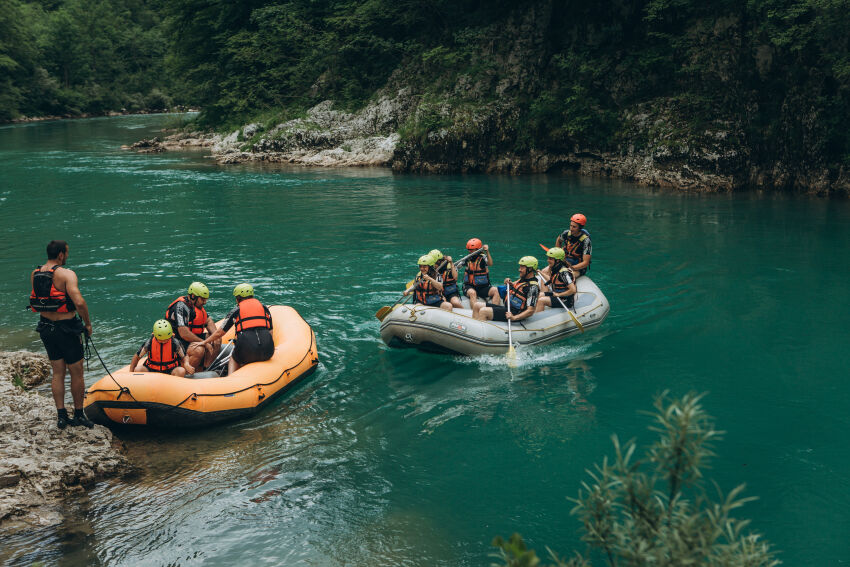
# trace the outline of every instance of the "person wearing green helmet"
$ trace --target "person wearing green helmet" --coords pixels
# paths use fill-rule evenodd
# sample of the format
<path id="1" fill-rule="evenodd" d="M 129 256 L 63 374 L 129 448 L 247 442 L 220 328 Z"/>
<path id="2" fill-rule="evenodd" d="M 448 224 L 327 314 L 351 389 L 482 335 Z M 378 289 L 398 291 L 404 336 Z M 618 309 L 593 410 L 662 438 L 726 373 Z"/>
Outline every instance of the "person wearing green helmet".
<path id="1" fill-rule="evenodd" d="M 451 256 L 444 256 L 441 251 L 437 249 L 433 249 L 428 253 L 436 259 L 435 269 L 442 279 L 443 287 L 443 296 L 453 307 L 458 308 L 463 307 L 460 297 L 460 291 L 457 283 L 458 271 Z"/>
<path id="2" fill-rule="evenodd" d="M 228 374 L 231 374 L 246 364 L 268 360 L 274 355 L 275 346 L 272 334 L 273 324 L 269 308 L 254 297 L 254 289 L 250 284 L 245 283 L 236 285 L 233 292 L 237 305 L 225 318 L 224 323 L 202 342 L 208 344 L 220 340 L 231 327 L 235 327 L 236 335 L 233 353 L 228 364 Z"/>
<path id="3" fill-rule="evenodd" d="M 489 320 L 505 322 L 509 320 L 518 321 L 528 318 L 535 313 L 539 292 L 537 277 L 538 260 L 532 256 L 524 256 L 518 261 L 519 281 L 511 282 L 510 278 L 505 278 L 504 283 L 509 289 L 509 297 L 505 306 L 476 302 L 473 306 L 473 318 L 480 320 Z"/>
<path id="4" fill-rule="evenodd" d="M 403 295 L 406 296 L 412 293 L 414 294 L 414 303 L 438 307 L 450 311 L 452 310 L 452 304 L 446 301 L 443 295 L 443 283 L 442 278 L 437 272 L 435 268 L 436 258 L 429 253 L 420 257 L 418 261 L 420 272 L 414 280 L 414 285 L 410 288 L 404 291 Z"/>
<path id="5" fill-rule="evenodd" d="M 134 355 L 130 364 L 130 369 L 134 372 L 153 372 L 173 375 L 179 377 L 194 374 L 195 369 L 189 362 L 181 343 L 174 335 L 171 324 L 165 318 L 154 322 L 152 334 Z M 148 355 L 144 362 L 139 363 L 144 356 Z"/>
<path id="6" fill-rule="evenodd" d="M 215 331 L 215 325 L 208 315 L 205 306 L 210 296 L 207 286 L 200 282 L 192 282 L 188 288 L 186 295 L 176 298 L 168 307 L 164 317 L 170 324 L 187 355 L 192 366 L 201 370 L 210 364 L 220 350 L 220 342 L 208 343 L 203 343 L 204 339 L 211 333 Z"/>
<path id="7" fill-rule="evenodd" d="M 547 252 L 548 267 L 540 271 L 541 290 L 543 294 L 540 298 L 537 305 L 537 311 L 543 311 L 545 307 L 558 308 L 571 308 L 574 304 L 576 289 L 572 270 L 566 264 L 564 250 L 558 247 L 552 247 Z"/>

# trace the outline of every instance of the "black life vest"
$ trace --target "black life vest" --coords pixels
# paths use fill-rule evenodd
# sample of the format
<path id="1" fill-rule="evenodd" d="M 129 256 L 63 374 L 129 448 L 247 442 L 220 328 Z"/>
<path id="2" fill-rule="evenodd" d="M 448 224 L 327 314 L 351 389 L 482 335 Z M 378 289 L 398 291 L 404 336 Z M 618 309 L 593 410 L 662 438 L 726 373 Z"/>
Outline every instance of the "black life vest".
<path id="1" fill-rule="evenodd" d="M 429 281 L 423 278 L 421 273 L 416 276 L 416 283 L 418 284 L 414 293 L 416 303 L 417 302 L 426 305 L 439 305 L 443 300 L 443 294 Z M 433 277 L 437 275 L 435 270 L 432 268 L 429 272 L 429 276 Z"/>
<path id="2" fill-rule="evenodd" d="M 452 272 L 452 264 L 446 261 L 443 266 L 439 271 L 440 274 L 443 279 L 443 295 L 446 296 L 456 293 L 458 293 L 457 278 Z"/>
<path id="3" fill-rule="evenodd" d="M 569 279 L 570 269 L 567 267 L 561 267 L 551 278 L 547 283 L 550 287 L 553 293 L 562 293 L 568 291 L 570 285 L 565 281 Z M 573 307 L 575 294 L 571 295 L 557 298 L 553 297 L 551 298 L 553 305 L 557 306 L 558 298 L 568 307 Z"/>
<path id="4" fill-rule="evenodd" d="M 151 346 L 147 359 L 144 364 L 149 369 L 156 372 L 168 373 L 179 365 L 179 359 L 178 350 L 173 337 L 165 342 L 161 342 L 152 335 Z"/>
<path id="5" fill-rule="evenodd" d="M 486 256 L 482 254 L 468 261 L 466 265 L 465 278 L 466 283 L 473 286 L 490 286 L 489 273 Z"/>
<path id="6" fill-rule="evenodd" d="M 208 315 L 204 307 L 196 308 L 187 296 L 181 296 L 172 302 L 168 307 L 165 314 L 165 318 L 171 323 L 173 331 L 177 334 L 176 304 L 180 302 L 184 303 L 189 307 L 191 315 L 187 325 L 188 329 L 194 334 L 202 339 L 206 337 L 206 326 L 208 319 Z"/>
<path id="7" fill-rule="evenodd" d="M 30 297 L 30 308 L 35 312 L 50 312 L 67 313 L 76 311 L 76 307 L 66 292 L 58 290 L 54 284 L 54 277 L 56 269 L 62 266 L 57 265 L 49 270 L 42 271 L 40 266 L 33 271 L 32 278 L 32 289 Z"/>
<path id="8" fill-rule="evenodd" d="M 516 282 L 511 283 L 510 307 L 513 314 L 518 314 L 522 312 L 527 308 L 527 304 L 530 293 L 531 286 L 537 286 L 538 284 L 536 279 L 523 279 Z"/>
<path id="9" fill-rule="evenodd" d="M 238 311 L 234 320 L 236 333 L 240 333 L 247 329 L 261 327 L 271 329 L 272 325 L 270 315 L 260 301 L 252 297 L 241 301 L 238 305 Z"/>
<path id="10" fill-rule="evenodd" d="M 584 241 L 590 238 L 590 234 L 584 229 L 581 229 L 581 233 L 579 237 L 574 237 L 567 231 L 564 232 L 565 238 L 562 238 L 564 242 L 565 261 L 570 265 L 574 265 L 582 261 L 583 257 L 581 251 Z"/>

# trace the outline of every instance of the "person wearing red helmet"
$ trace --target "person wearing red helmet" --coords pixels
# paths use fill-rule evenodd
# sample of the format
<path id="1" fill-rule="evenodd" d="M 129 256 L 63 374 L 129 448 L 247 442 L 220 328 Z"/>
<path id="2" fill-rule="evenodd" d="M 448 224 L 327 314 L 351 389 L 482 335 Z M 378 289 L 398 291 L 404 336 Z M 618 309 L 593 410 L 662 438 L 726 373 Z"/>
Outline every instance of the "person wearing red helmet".
<path id="1" fill-rule="evenodd" d="M 565 262 L 570 265 L 574 274 L 578 277 L 586 274 L 591 262 L 592 247 L 590 235 L 585 228 L 587 221 L 586 216 L 580 213 L 576 213 L 571 217 L 570 227 L 557 237 L 555 246 L 564 250 L 565 254 Z"/>
<path id="2" fill-rule="evenodd" d="M 477 238 L 471 238 L 467 243 L 466 248 L 471 253 L 482 248 L 484 252 L 472 258 L 466 263 L 463 287 L 463 292 L 469 299 L 471 308 L 479 298 L 483 301 L 488 301 L 496 305 L 501 303 L 496 287 L 490 285 L 489 268 L 493 263 L 492 257 L 489 251 L 489 246 Z"/>

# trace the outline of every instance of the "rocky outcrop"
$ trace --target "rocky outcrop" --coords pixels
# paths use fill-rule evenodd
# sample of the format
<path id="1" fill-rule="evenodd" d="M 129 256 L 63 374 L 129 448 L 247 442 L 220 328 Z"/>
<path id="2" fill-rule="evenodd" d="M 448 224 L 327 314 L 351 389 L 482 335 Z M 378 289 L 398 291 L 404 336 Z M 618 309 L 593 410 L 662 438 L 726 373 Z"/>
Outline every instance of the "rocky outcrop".
<path id="1" fill-rule="evenodd" d="M 56 505 L 63 496 L 82 492 L 100 479 L 125 474 L 132 470 L 126 459 L 120 452 L 110 430 L 97 424 L 92 430 L 84 427 L 69 427 L 60 431 L 56 425 L 56 411 L 52 398 L 27 390 L 51 377 L 50 364 L 43 355 L 21 351 L 0 353 L 0 415 L 5 416 L 0 422 L 0 525 L 13 519 L 35 525 L 51 524 L 59 520 Z"/>

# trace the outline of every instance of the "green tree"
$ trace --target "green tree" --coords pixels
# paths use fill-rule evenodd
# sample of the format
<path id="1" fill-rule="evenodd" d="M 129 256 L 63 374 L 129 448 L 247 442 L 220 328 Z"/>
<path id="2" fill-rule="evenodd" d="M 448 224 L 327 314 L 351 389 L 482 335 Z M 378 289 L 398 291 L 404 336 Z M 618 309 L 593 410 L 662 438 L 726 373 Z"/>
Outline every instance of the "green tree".
<path id="1" fill-rule="evenodd" d="M 733 512 L 754 498 L 742 498 L 743 484 L 724 495 L 716 485 L 710 492 L 702 472 L 714 455 L 712 445 L 722 436 L 700 404 L 701 396 L 690 394 L 679 400 L 669 400 L 665 392 L 655 400 L 654 424 L 649 429 L 658 434 L 658 439 L 648 447 L 640 459 L 635 456 L 637 449 L 635 441 L 630 441 L 623 446 L 613 437 L 615 455 L 612 462 L 607 457 L 589 473 L 590 480 L 582 483 L 572 514 L 579 518 L 583 527 L 581 539 L 611 567 L 651 565 L 677 567 L 685 565 L 702 565 L 710 567 L 772 567 L 778 564 L 769 546 L 758 534 L 745 532 L 750 521 L 733 518 Z M 535 551 L 527 548 L 521 536 L 515 534 L 508 540 L 498 537 L 492 542 L 498 549 L 499 567 L 534 567 L 541 564 Z M 550 551 L 553 566 L 588 567 L 591 563 L 580 554 L 566 561 Z"/>

